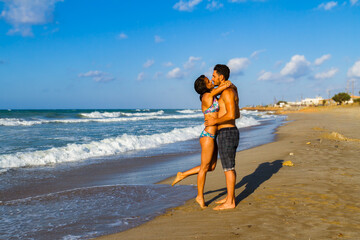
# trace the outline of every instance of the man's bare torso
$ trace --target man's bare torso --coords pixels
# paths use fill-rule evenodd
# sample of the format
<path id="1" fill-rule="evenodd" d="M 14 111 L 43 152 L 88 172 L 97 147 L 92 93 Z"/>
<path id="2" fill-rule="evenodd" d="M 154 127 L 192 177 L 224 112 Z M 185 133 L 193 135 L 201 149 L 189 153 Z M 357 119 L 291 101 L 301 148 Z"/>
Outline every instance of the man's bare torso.
<path id="1" fill-rule="evenodd" d="M 220 108 L 218 114 L 218 118 L 220 118 L 225 115 L 227 111 L 226 109 L 226 105 L 224 99 L 226 96 L 227 94 L 231 101 L 234 101 L 235 109 L 237 118 L 238 118 L 240 114 L 239 111 L 239 100 L 238 95 L 236 90 L 232 88 L 227 88 L 229 89 L 224 90 L 221 95 L 218 102 L 219 102 L 219 106 Z M 226 128 L 231 127 L 235 127 L 235 119 L 222 124 L 218 125 L 218 129 Z"/>

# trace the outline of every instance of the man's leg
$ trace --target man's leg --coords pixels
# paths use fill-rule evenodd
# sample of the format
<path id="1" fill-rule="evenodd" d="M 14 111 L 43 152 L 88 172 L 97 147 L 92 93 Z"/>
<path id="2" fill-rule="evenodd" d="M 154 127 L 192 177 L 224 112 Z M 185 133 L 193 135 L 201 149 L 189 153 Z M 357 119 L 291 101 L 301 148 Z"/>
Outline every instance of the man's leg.
<path id="1" fill-rule="evenodd" d="M 214 210 L 220 210 L 231 209 L 235 208 L 236 204 L 235 199 L 235 190 L 236 176 L 236 172 L 235 170 L 225 171 L 226 184 L 227 190 L 227 197 L 224 199 L 223 200 L 224 202 L 222 204 L 215 207 Z"/>
<path id="2" fill-rule="evenodd" d="M 219 142 L 219 150 L 220 156 L 224 171 L 226 180 L 227 192 L 227 196 L 216 203 L 221 204 L 213 209 L 218 210 L 230 209 L 235 208 L 236 204 L 235 203 L 235 185 L 236 181 L 235 162 L 236 149 L 238 145 L 239 141 L 239 134 L 238 129 L 236 127 L 228 129 L 220 129 L 218 138 Z"/>
<path id="3" fill-rule="evenodd" d="M 236 176 L 236 172 L 235 170 L 231 170 L 225 172 L 226 181 L 227 191 L 228 196 L 226 201 L 225 204 L 227 204 L 230 206 L 235 207 L 235 190 Z"/>

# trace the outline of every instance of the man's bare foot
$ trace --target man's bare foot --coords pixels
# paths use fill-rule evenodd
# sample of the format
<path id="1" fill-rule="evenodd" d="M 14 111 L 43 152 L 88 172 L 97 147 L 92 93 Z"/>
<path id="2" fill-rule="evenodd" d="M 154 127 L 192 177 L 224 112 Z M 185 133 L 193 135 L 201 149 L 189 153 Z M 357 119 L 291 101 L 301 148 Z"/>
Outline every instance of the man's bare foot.
<path id="1" fill-rule="evenodd" d="M 215 202 L 217 204 L 222 204 L 226 202 L 227 198 L 226 196 L 225 198 L 224 198 L 220 200 Z"/>
<path id="2" fill-rule="evenodd" d="M 176 177 L 172 184 L 170 185 L 174 186 L 174 185 L 182 180 L 183 180 L 184 177 L 182 176 L 182 172 L 178 172 Z"/>
<path id="3" fill-rule="evenodd" d="M 233 204 L 229 204 L 225 203 L 220 205 L 219 205 L 214 208 L 212 209 L 214 210 L 218 210 L 216 211 L 221 210 L 234 209 L 235 207 L 235 203 Z"/>
<path id="4" fill-rule="evenodd" d="M 202 209 L 206 208 L 208 206 L 206 206 L 203 198 L 197 197 L 195 198 L 197 199 L 195 199 L 198 204 L 199 204 Z"/>

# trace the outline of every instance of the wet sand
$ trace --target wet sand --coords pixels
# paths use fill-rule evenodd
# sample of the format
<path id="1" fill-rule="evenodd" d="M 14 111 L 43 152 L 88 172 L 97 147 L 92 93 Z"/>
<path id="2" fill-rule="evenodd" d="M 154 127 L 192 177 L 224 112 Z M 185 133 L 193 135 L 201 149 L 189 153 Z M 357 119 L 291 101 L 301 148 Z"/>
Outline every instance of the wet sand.
<path id="1" fill-rule="evenodd" d="M 360 239 L 360 156 L 360 106 L 341 108 L 334 108 L 318 112 L 289 114 L 288 123 L 278 129 L 276 141 L 271 143 L 237 153 L 236 166 L 237 175 L 236 194 L 237 206 L 234 210 L 216 211 L 211 209 L 216 206 L 215 201 L 220 199 L 226 192 L 224 175 L 219 161 L 215 171 L 208 174 L 205 189 L 205 199 L 210 206 L 203 210 L 196 204 L 195 200 L 189 200 L 185 205 L 169 210 L 164 214 L 138 227 L 116 234 L 101 237 L 97 239 L 260 239 Z M 181 181 L 181 185 L 196 185 L 196 175 Z M 282 166 L 285 161 L 291 161 L 295 166 Z M 171 184 L 173 177 L 160 183 Z"/>

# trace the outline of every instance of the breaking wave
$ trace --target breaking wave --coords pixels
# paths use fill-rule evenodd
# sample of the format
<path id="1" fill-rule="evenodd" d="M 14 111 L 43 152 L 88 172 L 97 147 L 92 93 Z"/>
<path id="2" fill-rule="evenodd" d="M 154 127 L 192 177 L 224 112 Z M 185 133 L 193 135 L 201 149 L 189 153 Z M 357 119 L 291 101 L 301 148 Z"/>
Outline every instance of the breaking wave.
<path id="1" fill-rule="evenodd" d="M 42 150 L 30 152 L 21 152 L 10 154 L 0 155 L 0 169 L 4 169 L 31 166 L 39 166 L 58 163 L 67 162 L 79 161 L 91 158 L 101 157 L 115 155 L 131 151 L 148 149 L 158 147 L 164 144 L 168 144 L 197 138 L 203 129 L 204 125 L 200 125 L 196 126 L 178 129 L 176 128 L 169 132 L 150 135 L 134 135 L 124 134 L 115 138 L 109 138 L 99 141 L 94 141 L 84 144 L 69 144 L 63 147 L 51 148 L 46 150 Z M 240 128 L 252 126 L 260 124 L 258 121 L 251 117 L 243 117 L 236 121 L 237 128 Z"/>
<path id="2" fill-rule="evenodd" d="M 100 122 L 104 123 L 109 122 L 120 122 L 135 121 L 139 121 L 159 119 L 179 119 L 200 118 L 204 116 L 201 114 L 177 115 L 161 115 L 160 111 L 156 114 L 148 115 L 142 115 L 144 113 L 139 113 L 140 115 L 134 115 L 138 113 L 134 113 L 124 117 L 110 117 L 92 118 L 97 114 L 92 112 L 92 117 L 87 118 L 83 119 L 63 119 L 45 120 L 41 119 L 35 120 L 29 120 L 14 118 L 0 118 L 0 126 L 29 126 L 41 124 L 59 123 L 68 124 L 77 123 L 96 122 Z M 130 114 L 132 113 L 127 113 Z"/>

